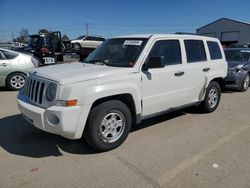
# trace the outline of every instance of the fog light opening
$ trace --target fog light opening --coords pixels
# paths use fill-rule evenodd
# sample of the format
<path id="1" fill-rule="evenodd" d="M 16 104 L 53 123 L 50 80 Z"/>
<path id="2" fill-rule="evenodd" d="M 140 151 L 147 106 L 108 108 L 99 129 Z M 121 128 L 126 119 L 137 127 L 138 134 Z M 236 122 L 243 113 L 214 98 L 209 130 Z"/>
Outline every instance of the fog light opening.
<path id="1" fill-rule="evenodd" d="M 54 114 L 50 114 L 46 116 L 48 117 L 46 118 L 48 123 L 53 126 L 55 126 L 59 124 L 60 122 L 59 118 L 55 115 Z"/>

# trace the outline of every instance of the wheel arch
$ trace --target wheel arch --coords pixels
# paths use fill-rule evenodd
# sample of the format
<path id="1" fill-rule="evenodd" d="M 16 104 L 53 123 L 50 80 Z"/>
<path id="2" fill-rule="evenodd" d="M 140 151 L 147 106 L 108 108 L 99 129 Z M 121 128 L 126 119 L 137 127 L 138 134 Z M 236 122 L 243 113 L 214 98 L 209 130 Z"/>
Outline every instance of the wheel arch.
<path id="1" fill-rule="evenodd" d="M 138 120 L 138 118 L 136 112 L 136 107 L 134 99 L 132 95 L 128 93 L 123 93 L 125 94 L 119 94 L 105 97 L 97 99 L 93 104 L 92 103 L 91 109 L 96 106 L 104 102 L 112 100 L 118 100 L 122 102 L 126 105 L 127 105 L 130 110 L 132 117 L 132 123 L 135 124 Z"/>
<path id="2" fill-rule="evenodd" d="M 210 83 L 214 81 L 218 83 L 220 86 L 221 90 L 224 90 L 226 83 L 224 78 L 220 77 L 216 78 L 215 78 L 210 81 Z"/>

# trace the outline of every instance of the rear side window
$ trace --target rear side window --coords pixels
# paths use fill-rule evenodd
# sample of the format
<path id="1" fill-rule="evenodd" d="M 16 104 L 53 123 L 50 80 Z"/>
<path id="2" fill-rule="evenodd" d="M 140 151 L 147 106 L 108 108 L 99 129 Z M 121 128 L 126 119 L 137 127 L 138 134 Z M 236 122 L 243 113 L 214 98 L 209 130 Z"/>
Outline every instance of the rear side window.
<path id="1" fill-rule="evenodd" d="M 209 49 L 211 60 L 222 59 L 222 56 L 221 51 L 217 42 L 209 41 L 207 41 L 207 44 Z"/>
<path id="2" fill-rule="evenodd" d="M 154 45 L 149 55 L 149 57 L 161 57 L 161 58 L 165 65 L 171 65 L 180 64 L 182 63 L 181 58 L 181 53 L 179 40 L 165 40 L 161 41 L 157 41 Z"/>
<path id="3" fill-rule="evenodd" d="M 13 59 L 18 56 L 18 54 L 13 52 L 6 51 L 2 51 L 6 58 L 7 59 Z"/>
<path id="4" fill-rule="evenodd" d="M 205 50 L 204 45 L 202 40 L 186 40 L 184 41 L 186 52 L 187 58 L 187 62 L 189 63 L 193 63 L 202 61 L 206 61 L 207 60 Z"/>

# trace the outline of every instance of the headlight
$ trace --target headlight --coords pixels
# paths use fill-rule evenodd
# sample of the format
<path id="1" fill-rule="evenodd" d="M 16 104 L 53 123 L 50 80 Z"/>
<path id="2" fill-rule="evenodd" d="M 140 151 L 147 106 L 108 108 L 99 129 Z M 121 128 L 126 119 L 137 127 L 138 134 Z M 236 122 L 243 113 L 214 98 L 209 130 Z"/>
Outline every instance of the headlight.
<path id="1" fill-rule="evenodd" d="M 241 73 L 242 69 L 243 69 L 244 65 L 238 65 L 235 67 L 229 69 L 233 72 L 240 73 Z"/>
<path id="2" fill-rule="evenodd" d="M 237 65 L 236 69 L 242 69 L 244 65 Z"/>
<path id="3" fill-rule="evenodd" d="M 46 91 L 45 96 L 46 94 L 46 99 L 50 102 L 54 100 L 56 96 L 57 86 L 55 83 L 50 83 L 47 88 Z"/>

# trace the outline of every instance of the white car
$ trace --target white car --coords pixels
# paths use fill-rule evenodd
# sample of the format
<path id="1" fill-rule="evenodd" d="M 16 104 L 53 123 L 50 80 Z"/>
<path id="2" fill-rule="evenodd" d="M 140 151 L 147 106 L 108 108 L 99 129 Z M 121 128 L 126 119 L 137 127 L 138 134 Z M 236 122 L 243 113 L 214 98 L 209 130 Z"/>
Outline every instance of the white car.
<path id="1" fill-rule="evenodd" d="M 51 133 L 57 134 L 70 139 L 78 139 L 84 136 L 89 144 L 98 151 L 105 151 L 110 150 L 122 144 L 128 135 L 133 124 L 139 123 L 143 120 L 163 113 L 196 104 L 204 112 L 213 112 L 219 104 L 221 95 L 221 87 L 224 87 L 224 78 L 227 74 L 227 65 L 222 47 L 218 39 L 206 37 L 189 35 L 155 35 L 139 35 L 115 37 L 107 40 L 99 47 L 82 63 L 63 64 L 50 67 L 45 67 L 29 72 L 28 79 L 25 89 L 21 90 L 17 98 L 18 106 L 24 118 L 38 128 Z"/>
<path id="2" fill-rule="evenodd" d="M 104 41 L 105 41 L 105 39 L 101 37 L 95 36 L 88 36 L 82 35 L 84 36 L 81 36 L 77 38 L 76 39 L 71 41 L 71 43 L 74 49 L 76 50 L 80 50 L 80 48 L 93 49 L 94 49 L 98 46 Z"/>
<path id="3" fill-rule="evenodd" d="M 34 58 L 32 56 L 14 51 L 1 48 L 0 49 L 0 87 L 4 87 L 6 86 L 11 90 L 17 90 L 21 89 L 24 85 L 25 83 L 26 75 L 29 69 L 32 69 L 38 66 L 38 61 Z"/>

